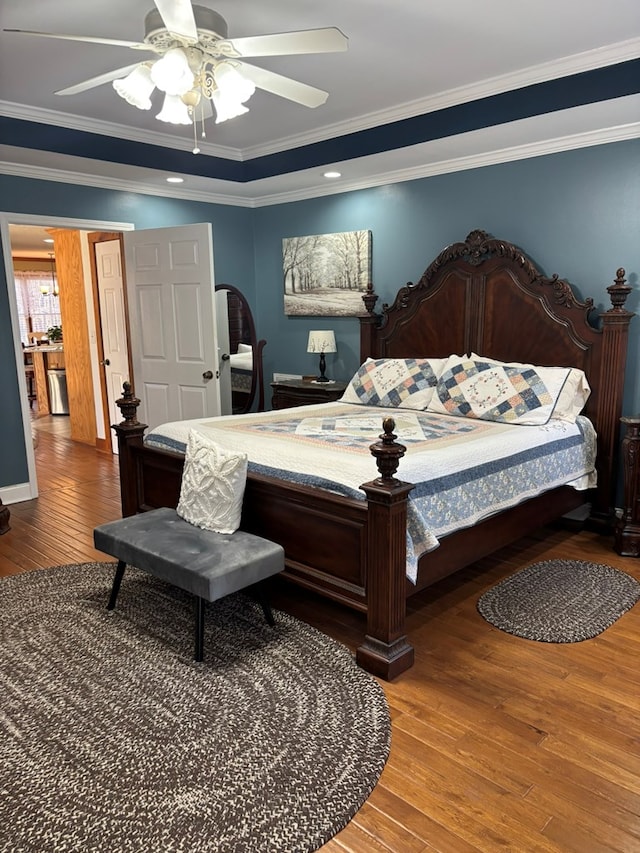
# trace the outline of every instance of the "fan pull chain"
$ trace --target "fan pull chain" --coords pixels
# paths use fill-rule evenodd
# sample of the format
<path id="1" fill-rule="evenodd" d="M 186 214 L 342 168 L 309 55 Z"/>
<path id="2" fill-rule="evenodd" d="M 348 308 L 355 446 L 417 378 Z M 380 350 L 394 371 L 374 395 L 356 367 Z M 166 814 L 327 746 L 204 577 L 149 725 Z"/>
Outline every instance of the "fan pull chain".
<path id="1" fill-rule="evenodd" d="M 192 114 L 192 119 L 194 134 L 194 145 L 192 153 L 196 154 L 200 153 L 200 149 L 198 146 L 196 134 L 197 117 L 194 110 Z"/>

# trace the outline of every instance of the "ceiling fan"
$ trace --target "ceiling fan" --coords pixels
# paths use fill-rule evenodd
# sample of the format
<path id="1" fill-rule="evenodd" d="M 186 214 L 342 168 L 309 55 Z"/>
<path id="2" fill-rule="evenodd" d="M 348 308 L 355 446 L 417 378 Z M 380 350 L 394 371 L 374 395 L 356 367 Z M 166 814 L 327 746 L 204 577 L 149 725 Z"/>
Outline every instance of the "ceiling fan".
<path id="1" fill-rule="evenodd" d="M 145 16 L 145 34 L 142 42 L 12 29 L 3 31 L 24 35 L 119 46 L 153 54 L 153 58 L 115 69 L 58 91 L 57 95 L 74 95 L 110 82 L 118 94 L 135 107 L 146 110 L 153 106 L 150 97 L 155 88 L 164 92 L 164 103 L 156 118 L 174 124 L 194 124 L 197 118 L 206 119 L 216 113 L 216 124 L 249 111 L 244 104 L 258 88 L 313 109 L 326 102 L 328 92 L 245 62 L 244 57 L 251 57 L 347 51 L 348 40 L 339 29 L 332 27 L 229 39 L 227 23 L 222 16 L 210 8 L 192 4 L 190 0 L 154 0 L 156 7 Z M 194 140 L 194 154 L 200 151 Z"/>

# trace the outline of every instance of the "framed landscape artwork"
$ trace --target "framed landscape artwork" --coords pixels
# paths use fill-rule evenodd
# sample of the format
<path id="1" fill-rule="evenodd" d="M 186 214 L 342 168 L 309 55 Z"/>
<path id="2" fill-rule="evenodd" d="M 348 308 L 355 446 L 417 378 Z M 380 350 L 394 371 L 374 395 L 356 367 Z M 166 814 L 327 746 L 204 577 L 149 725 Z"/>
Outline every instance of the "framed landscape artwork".
<path id="1" fill-rule="evenodd" d="M 365 311 L 362 297 L 371 278 L 371 231 L 352 231 L 332 234 L 287 238 L 283 239 L 284 310 L 286 315 L 299 316 L 354 316 Z"/>

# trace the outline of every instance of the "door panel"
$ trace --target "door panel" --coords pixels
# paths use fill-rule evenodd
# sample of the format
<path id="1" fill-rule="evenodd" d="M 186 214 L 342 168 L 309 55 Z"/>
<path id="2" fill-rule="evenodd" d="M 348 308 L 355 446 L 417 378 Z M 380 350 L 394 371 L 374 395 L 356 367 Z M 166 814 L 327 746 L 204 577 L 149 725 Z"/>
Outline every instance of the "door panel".
<path id="1" fill-rule="evenodd" d="M 120 244 L 117 239 L 94 243 L 95 253 L 103 353 L 103 365 L 110 425 L 120 422 L 122 417 L 115 401 L 121 397 L 123 383 L 129 380 L 128 348 L 125 315 L 124 287 L 121 260 Z M 117 437 L 111 429 L 111 441 L 113 453 L 117 453 Z"/>
<path id="2" fill-rule="evenodd" d="M 130 311 L 132 355 L 135 393 L 141 400 L 139 418 L 152 427 L 167 421 L 208 417 L 220 414 L 220 398 L 215 310 L 211 225 L 203 224 L 130 232 L 124 237 Z"/>

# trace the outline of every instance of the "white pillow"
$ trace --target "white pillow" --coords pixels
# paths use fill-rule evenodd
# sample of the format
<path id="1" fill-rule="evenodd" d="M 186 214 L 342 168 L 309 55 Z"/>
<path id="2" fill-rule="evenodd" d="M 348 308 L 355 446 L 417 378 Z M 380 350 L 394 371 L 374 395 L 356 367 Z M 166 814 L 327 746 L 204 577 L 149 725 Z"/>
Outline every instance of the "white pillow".
<path id="1" fill-rule="evenodd" d="M 381 358 L 366 360 L 354 375 L 341 398 L 341 402 L 362 405 L 425 410 L 434 392 L 440 371 L 447 359 L 427 358 Z"/>
<path id="2" fill-rule="evenodd" d="M 176 509 L 178 515 L 195 526 L 220 533 L 234 533 L 240 524 L 247 471 L 247 454 L 228 450 L 221 447 L 193 428 L 188 437 L 179 503 Z"/>
<path id="3" fill-rule="evenodd" d="M 447 360 L 428 410 L 444 414 L 493 421 L 510 424 L 533 425 L 546 424 L 551 417 L 569 378 L 571 368 L 543 367 L 528 364 L 499 362 L 472 353 L 469 357 L 452 356 Z"/>

